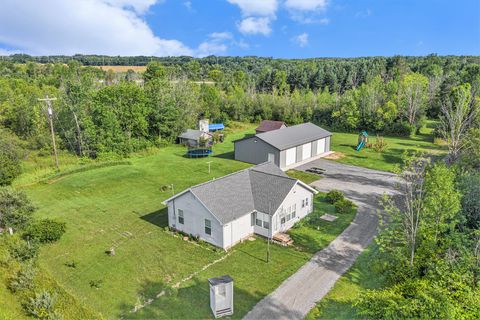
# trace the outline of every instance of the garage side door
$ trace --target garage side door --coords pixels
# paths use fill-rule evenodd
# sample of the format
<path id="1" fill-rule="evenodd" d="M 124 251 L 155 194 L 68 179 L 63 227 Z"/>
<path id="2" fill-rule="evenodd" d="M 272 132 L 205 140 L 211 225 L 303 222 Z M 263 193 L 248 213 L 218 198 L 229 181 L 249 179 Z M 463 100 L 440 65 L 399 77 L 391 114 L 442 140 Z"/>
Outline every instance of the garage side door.
<path id="1" fill-rule="evenodd" d="M 324 138 L 325 139 L 321 139 L 317 141 L 317 155 L 325 152 L 325 145 L 326 139 Z"/>
<path id="2" fill-rule="evenodd" d="M 304 160 L 310 158 L 312 156 L 311 153 L 311 143 L 307 143 L 302 146 L 302 160 Z"/>
<path id="3" fill-rule="evenodd" d="M 296 162 L 296 149 L 295 147 L 286 150 L 286 166 L 293 164 Z"/>

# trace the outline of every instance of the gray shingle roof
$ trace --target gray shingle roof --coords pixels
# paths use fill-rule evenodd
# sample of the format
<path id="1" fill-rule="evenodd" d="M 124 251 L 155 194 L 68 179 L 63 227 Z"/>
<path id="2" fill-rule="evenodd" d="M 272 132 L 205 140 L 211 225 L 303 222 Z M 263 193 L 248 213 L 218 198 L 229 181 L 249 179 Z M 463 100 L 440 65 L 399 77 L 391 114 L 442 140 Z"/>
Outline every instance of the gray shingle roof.
<path id="1" fill-rule="evenodd" d="M 267 132 L 256 134 L 256 138 L 257 137 L 276 148 L 280 150 L 283 150 L 306 143 L 316 140 L 324 138 L 332 135 L 330 132 L 312 123 L 306 123 L 284 128 L 280 130 L 275 130 Z"/>
<path id="2" fill-rule="evenodd" d="M 258 211 L 272 214 L 276 211 L 295 184 L 297 180 L 289 177 L 280 169 L 272 163 L 264 163 L 217 179 L 191 187 L 190 190 L 223 224 L 227 223 L 247 214 L 254 211 Z"/>
<path id="3" fill-rule="evenodd" d="M 188 129 L 180 135 L 179 134 L 179 138 L 187 139 L 192 140 L 199 140 L 202 134 L 202 131 L 193 129 Z"/>

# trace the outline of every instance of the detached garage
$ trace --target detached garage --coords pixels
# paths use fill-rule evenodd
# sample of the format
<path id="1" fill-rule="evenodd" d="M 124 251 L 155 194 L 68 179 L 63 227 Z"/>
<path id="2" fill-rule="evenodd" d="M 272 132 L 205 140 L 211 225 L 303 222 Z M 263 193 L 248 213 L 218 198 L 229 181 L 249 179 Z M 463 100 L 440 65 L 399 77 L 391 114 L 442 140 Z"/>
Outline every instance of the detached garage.
<path id="1" fill-rule="evenodd" d="M 257 134 L 234 142 L 235 146 L 235 159 L 246 162 L 257 164 L 269 161 L 273 162 L 283 170 L 286 170 L 315 159 L 322 157 L 330 152 L 330 139 L 332 134 L 326 130 L 311 123 L 306 123 L 276 130 Z"/>

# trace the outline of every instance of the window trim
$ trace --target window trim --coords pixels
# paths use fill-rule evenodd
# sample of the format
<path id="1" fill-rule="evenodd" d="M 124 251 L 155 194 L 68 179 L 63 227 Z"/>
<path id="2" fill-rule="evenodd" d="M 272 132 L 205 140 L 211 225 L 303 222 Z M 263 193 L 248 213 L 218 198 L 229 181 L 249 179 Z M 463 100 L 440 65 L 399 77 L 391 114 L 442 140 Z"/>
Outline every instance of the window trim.
<path id="1" fill-rule="evenodd" d="M 212 233 L 212 227 L 211 220 L 207 219 L 204 219 L 204 230 L 205 234 L 210 235 L 211 237 Z M 207 221 L 208 223 L 210 225 L 207 225 Z M 209 230 L 208 232 L 206 231 Z"/>
<path id="2" fill-rule="evenodd" d="M 184 211 L 181 209 L 177 209 L 177 211 L 178 223 L 184 225 Z"/>

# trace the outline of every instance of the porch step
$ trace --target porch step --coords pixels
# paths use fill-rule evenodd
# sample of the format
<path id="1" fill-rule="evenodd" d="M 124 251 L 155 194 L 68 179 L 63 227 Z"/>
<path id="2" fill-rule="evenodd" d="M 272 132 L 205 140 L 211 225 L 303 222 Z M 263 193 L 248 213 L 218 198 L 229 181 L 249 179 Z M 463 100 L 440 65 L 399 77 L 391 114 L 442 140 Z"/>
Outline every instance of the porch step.
<path id="1" fill-rule="evenodd" d="M 293 240 L 288 234 L 282 233 L 278 233 L 274 235 L 272 239 L 277 242 L 283 245 L 288 246 L 293 244 Z"/>

